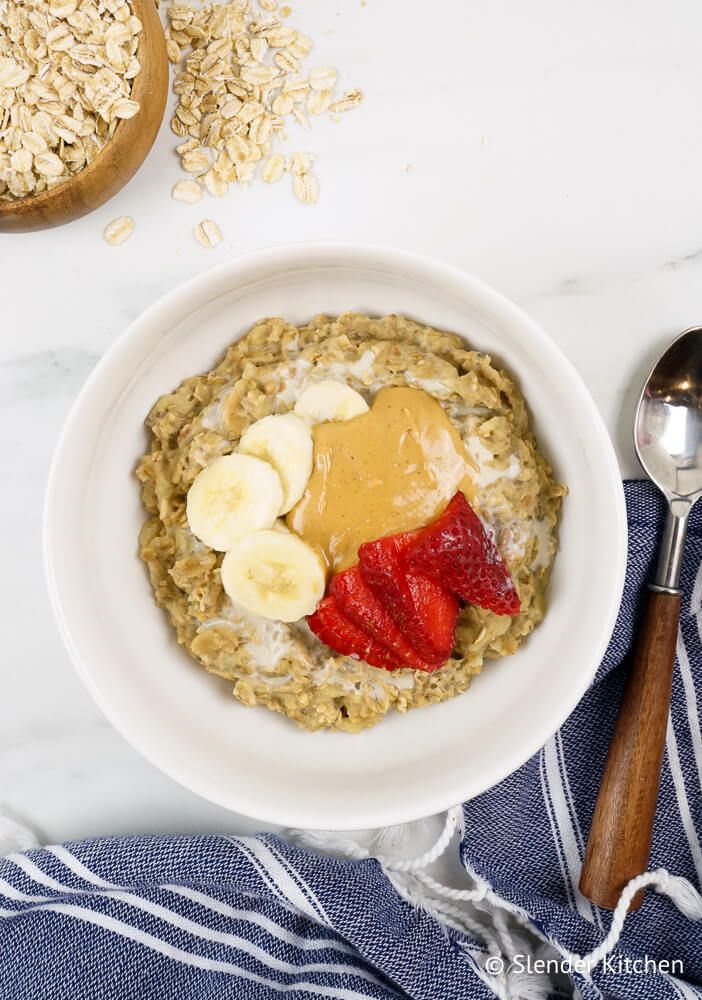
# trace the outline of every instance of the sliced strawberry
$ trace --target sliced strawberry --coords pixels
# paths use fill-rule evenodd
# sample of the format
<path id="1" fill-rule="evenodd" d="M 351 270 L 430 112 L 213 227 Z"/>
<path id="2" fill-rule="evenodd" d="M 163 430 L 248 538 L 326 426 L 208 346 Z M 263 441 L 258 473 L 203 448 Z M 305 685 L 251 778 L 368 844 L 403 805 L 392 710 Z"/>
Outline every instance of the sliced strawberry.
<path id="1" fill-rule="evenodd" d="M 516 615 L 520 609 L 519 597 L 508 570 L 497 548 L 463 494 L 458 492 L 438 519 L 415 534 L 407 548 L 406 556 L 409 567 L 432 577 L 457 596 L 468 602 L 500 614 Z"/>
<path id="2" fill-rule="evenodd" d="M 370 634 L 374 639 L 387 647 L 408 666 L 414 669 L 427 670 L 435 669 L 443 660 L 437 662 L 436 652 L 429 660 L 421 656 L 399 629 L 388 610 L 362 577 L 357 565 L 338 574 L 333 578 L 329 592 L 336 600 L 343 613 L 353 622 Z"/>
<path id="3" fill-rule="evenodd" d="M 359 549 L 359 564 L 362 577 L 388 611 L 400 631 L 427 661 L 443 664 L 452 651 L 455 640 L 455 626 L 460 606 L 455 598 L 433 579 L 407 567 L 405 553 L 421 532 L 409 532 L 362 544 Z"/>
<path id="4" fill-rule="evenodd" d="M 406 577 L 412 598 L 417 624 L 412 630 L 427 635 L 428 641 L 436 651 L 436 655 L 442 664 L 448 659 L 454 649 L 456 636 L 456 623 L 461 608 L 456 598 L 430 577 L 409 570 Z"/>
<path id="5" fill-rule="evenodd" d="M 393 670 L 408 666 L 385 646 L 378 642 L 344 615 L 334 597 L 329 596 L 322 599 L 314 613 L 306 618 L 309 626 L 319 639 L 337 653 L 362 660 L 373 666 Z"/>

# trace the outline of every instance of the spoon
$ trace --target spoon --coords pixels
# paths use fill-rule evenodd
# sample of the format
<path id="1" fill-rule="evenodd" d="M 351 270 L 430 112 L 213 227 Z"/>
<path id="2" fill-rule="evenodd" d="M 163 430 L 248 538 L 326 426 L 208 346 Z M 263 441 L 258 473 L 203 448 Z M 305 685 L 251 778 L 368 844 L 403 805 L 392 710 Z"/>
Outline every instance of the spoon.
<path id="1" fill-rule="evenodd" d="M 689 512 L 702 491 L 702 327 L 686 330 L 667 349 L 652 370 L 640 396 L 635 417 L 634 440 L 636 452 L 643 469 L 668 500 L 668 508 L 654 581 L 650 585 L 648 603 L 623 695 L 606 762 L 580 878 L 580 892 L 598 905 L 613 910 L 627 881 L 647 870 L 666 733 L 681 600 L 679 582 Z M 642 901 L 643 891 L 632 902 L 629 909 L 636 909 Z"/>

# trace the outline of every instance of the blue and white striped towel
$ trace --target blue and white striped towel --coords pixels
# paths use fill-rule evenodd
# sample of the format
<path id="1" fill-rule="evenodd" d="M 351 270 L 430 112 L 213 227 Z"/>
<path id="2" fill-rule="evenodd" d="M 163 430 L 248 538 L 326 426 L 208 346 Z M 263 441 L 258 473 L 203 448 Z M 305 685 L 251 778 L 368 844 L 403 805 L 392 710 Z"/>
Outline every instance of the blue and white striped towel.
<path id="1" fill-rule="evenodd" d="M 0 1000 L 177 1000 L 181 998 L 270 1000 L 283 994 L 291 998 L 454 1000 L 538 996 L 535 978 L 499 975 L 499 953 L 521 969 L 528 960 L 520 956 L 509 923 L 517 913 L 564 957 L 596 950 L 608 931 L 611 915 L 592 907 L 577 894 L 579 867 L 622 680 L 621 663 L 630 645 L 639 593 L 650 569 L 663 504 L 647 484 L 626 484 L 630 532 L 629 574 L 620 619 L 596 682 L 563 728 L 536 757 L 491 791 L 465 805 L 461 858 L 470 875 L 465 893 L 443 891 L 421 871 L 387 874 L 375 859 L 336 860 L 294 847 L 277 838 L 179 837 L 100 838 L 16 854 L 0 861 Z M 702 877 L 702 742 L 699 719 L 702 690 L 702 510 L 693 515 L 684 573 L 684 607 L 667 747 L 651 864 L 698 886 Z M 702 998 L 702 927 L 699 897 L 689 885 L 661 874 L 657 887 L 675 896 L 681 912 L 666 895 L 648 892 L 641 910 L 628 917 L 618 944 L 589 976 L 575 970 L 573 978 L 585 998 Z M 492 917 L 489 934 L 466 935 L 459 904 L 469 898 Z M 426 908 L 411 904 L 424 893 L 436 899 L 443 924 Z M 669 973 L 652 967 L 657 960 L 682 963 Z"/>

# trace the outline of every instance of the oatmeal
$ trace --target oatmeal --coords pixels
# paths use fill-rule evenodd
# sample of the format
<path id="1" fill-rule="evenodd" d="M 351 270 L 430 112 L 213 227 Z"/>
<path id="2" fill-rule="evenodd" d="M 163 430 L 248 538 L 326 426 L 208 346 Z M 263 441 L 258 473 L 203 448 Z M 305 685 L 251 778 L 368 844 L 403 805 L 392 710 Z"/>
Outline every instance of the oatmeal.
<path id="1" fill-rule="evenodd" d="M 147 564 L 157 604 L 166 610 L 179 642 L 200 665 L 231 682 L 235 697 L 247 706 L 262 705 L 284 714 L 307 729 L 335 728 L 355 732 L 380 721 L 392 708 L 403 711 L 448 699 L 466 690 L 487 659 L 512 654 L 543 617 L 547 584 L 556 548 L 557 522 L 564 487 L 556 484 L 530 430 L 525 403 L 512 381 L 483 354 L 468 349 L 463 339 L 393 315 L 377 319 L 349 313 L 336 318 L 321 316 L 300 329 L 280 319 L 265 319 L 232 346 L 212 372 L 190 378 L 156 403 L 146 421 L 152 441 L 137 470 L 148 515 L 140 536 L 140 554 Z M 222 582 L 224 555 L 200 541 L 189 528 L 186 509 L 189 491 L 197 477 L 217 460 L 238 451 L 245 432 L 272 415 L 292 414 L 298 400 L 331 379 L 364 398 L 366 413 L 352 412 L 350 422 L 368 420 L 392 387 L 420 392 L 423 408 L 439 407 L 448 429 L 441 442 L 455 461 L 455 479 L 418 518 L 430 520 L 458 486 L 500 551 L 519 596 L 520 614 L 500 614 L 468 604 L 459 613 L 452 655 L 439 670 L 385 669 L 336 653 L 314 635 L 305 620 L 279 621 L 249 612 L 228 597 Z M 306 536 L 305 503 L 318 487 L 313 470 L 307 489 L 286 517 L 293 532 L 284 549 Z M 338 439 L 336 423 L 323 422 L 312 427 L 316 461 Z M 392 522 L 390 532 L 414 526 L 412 520 Z M 348 564 L 357 536 L 335 567 Z M 261 543 L 275 549 L 275 536 L 265 530 Z M 338 464 L 339 486 L 350 472 Z M 366 540 L 378 537 L 375 521 Z"/>

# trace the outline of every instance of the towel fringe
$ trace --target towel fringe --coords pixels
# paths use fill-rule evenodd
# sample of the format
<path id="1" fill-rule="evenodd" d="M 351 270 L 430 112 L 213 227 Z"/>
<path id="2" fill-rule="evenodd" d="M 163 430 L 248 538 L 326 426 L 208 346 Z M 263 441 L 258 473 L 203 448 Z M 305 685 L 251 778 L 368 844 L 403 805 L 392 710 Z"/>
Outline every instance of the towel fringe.
<path id="1" fill-rule="evenodd" d="M 303 831 L 291 831 L 298 842 L 317 850 L 356 859 L 376 858 L 399 894 L 410 904 L 434 917 L 437 921 L 483 944 L 488 953 L 483 966 L 489 957 L 502 959 L 505 971 L 498 975 L 490 975 L 466 946 L 461 946 L 464 953 L 478 968 L 478 974 L 501 1000 L 543 1000 L 549 995 L 550 985 L 547 977 L 510 971 L 509 967 L 517 955 L 524 955 L 529 946 L 507 922 L 507 914 L 528 921 L 528 915 L 517 906 L 499 896 L 485 880 L 468 867 L 467 872 L 475 881 L 475 888 L 457 889 L 441 884 L 424 870 L 445 854 L 456 831 L 465 832 L 462 806 L 456 806 L 447 811 L 440 835 L 428 850 L 413 858 L 399 859 L 371 852 L 347 836 Z M 668 897 L 685 916 L 693 921 L 702 920 L 702 896 L 686 878 L 670 874 L 666 869 L 656 869 L 633 878 L 624 888 L 613 913 L 609 931 L 599 946 L 584 956 L 570 952 L 547 938 L 530 925 L 530 929 L 546 944 L 555 949 L 570 966 L 591 974 L 617 946 L 633 899 L 641 889 L 650 888 Z M 401 827 L 375 840 L 384 847 L 399 844 L 405 838 L 408 827 Z M 488 927 L 460 907 L 458 903 L 471 903 L 493 923 Z"/>
<path id="2" fill-rule="evenodd" d="M 666 869 L 657 869 L 642 874 L 631 879 L 622 891 L 612 917 L 609 932 L 597 948 L 583 956 L 568 952 L 563 953 L 568 959 L 582 964 L 590 973 L 614 950 L 620 939 L 632 900 L 641 890 L 650 887 L 660 894 L 668 896 L 680 911 L 690 920 L 702 920 L 702 898 L 699 893 L 689 881 L 683 877 L 670 874 Z"/>
<path id="3" fill-rule="evenodd" d="M 410 873 L 420 871 L 432 864 L 445 853 L 461 821 L 462 809 L 459 805 L 448 810 L 441 834 L 433 846 L 422 854 L 412 859 L 398 859 L 385 857 L 381 855 L 376 856 L 386 871 Z"/>
<path id="4" fill-rule="evenodd" d="M 0 858 L 13 853 L 29 850 L 38 846 L 37 838 L 31 830 L 7 814 L 4 810 L 0 810 Z"/>
<path id="5" fill-rule="evenodd" d="M 347 836 L 330 832 L 320 831 L 310 831 L 298 829 L 291 829 L 286 832 L 288 837 L 302 846 L 328 855 L 337 856 L 358 860 L 367 859 L 372 855 L 358 843 Z"/>
<path id="6" fill-rule="evenodd" d="M 441 832 L 432 846 L 421 854 L 411 858 L 393 858 L 379 852 L 372 852 L 346 835 L 302 830 L 289 831 L 290 836 L 301 845 L 316 850 L 358 860 L 374 859 L 380 863 L 388 879 L 401 897 L 412 906 L 430 915 L 441 925 L 471 938 L 483 946 L 488 954 L 476 958 L 464 944 L 458 945 L 482 980 L 501 1000 L 546 1000 L 549 990 L 548 977 L 526 975 L 508 967 L 517 954 L 523 954 L 528 946 L 508 926 L 503 912 L 498 909 L 485 913 L 485 921 L 480 921 L 456 904 L 470 902 L 480 910 L 480 904 L 485 902 L 493 894 L 488 884 L 476 876 L 476 887 L 472 889 L 455 889 L 440 883 L 424 870 L 444 855 L 457 831 L 464 832 L 462 806 L 454 806 L 446 812 Z M 376 838 L 376 842 L 385 845 L 399 844 L 406 839 L 410 825 L 406 825 Z M 503 968 L 500 974 L 489 973 L 489 958 L 498 959 Z"/>

